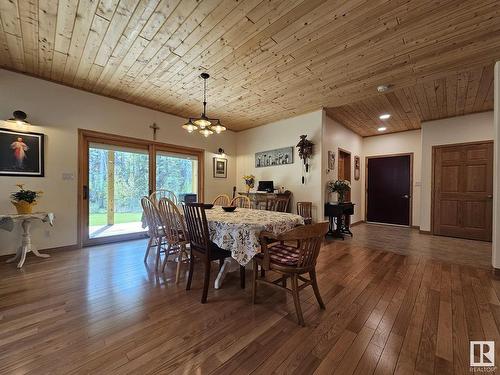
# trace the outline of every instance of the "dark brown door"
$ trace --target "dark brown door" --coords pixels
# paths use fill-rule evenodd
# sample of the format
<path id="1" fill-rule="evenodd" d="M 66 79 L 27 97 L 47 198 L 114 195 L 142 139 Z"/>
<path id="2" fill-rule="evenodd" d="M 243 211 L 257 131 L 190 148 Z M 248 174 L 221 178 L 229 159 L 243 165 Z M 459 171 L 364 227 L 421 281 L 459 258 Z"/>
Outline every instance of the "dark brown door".
<path id="1" fill-rule="evenodd" d="M 401 155 L 399 156 L 394 156 L 367 158 L 367 221 L 372 222 L 392 224 L 410 226 L 411 186 L 411 155 Z"/>
<path id="2" fill-rule="evenodd" d="M 493 160 L 493 142 L 482 142 L 480 143 L 444 146 L 435 147 L 433 156 L 434 160 L 433 226 L 433 233 L 439 235 L 489 241 L 492 237 Z"/>

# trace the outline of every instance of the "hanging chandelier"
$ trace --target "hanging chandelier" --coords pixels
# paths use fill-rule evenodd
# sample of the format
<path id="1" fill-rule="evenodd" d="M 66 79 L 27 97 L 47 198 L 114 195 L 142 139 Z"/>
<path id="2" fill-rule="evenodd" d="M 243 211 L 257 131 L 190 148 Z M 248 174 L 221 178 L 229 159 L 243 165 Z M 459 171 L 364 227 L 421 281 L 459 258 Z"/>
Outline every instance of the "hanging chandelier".
<path id="1" fill-rule="evenodd" d="M 201 73 L 200 77 L 204 80 L 203 97 L 203 112 L 200 117 L 190 118 L 182 127 L 190 133 L 194 131 L 199 129 L 199 132 L 206 137 L 215 133 L 219 134 L 227 129 L 221 123 L 219 119 L 209 118 L 206 114 L 206 103 L 207 80 L 210 76 L 208 73 Z"/>

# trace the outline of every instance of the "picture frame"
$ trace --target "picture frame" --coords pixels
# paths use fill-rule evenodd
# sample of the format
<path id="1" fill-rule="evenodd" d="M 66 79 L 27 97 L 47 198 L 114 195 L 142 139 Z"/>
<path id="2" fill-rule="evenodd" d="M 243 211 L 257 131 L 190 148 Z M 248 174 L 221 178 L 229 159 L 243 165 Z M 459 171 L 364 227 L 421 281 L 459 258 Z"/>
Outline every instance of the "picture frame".
<path id="1" fill-rule="evenodd" d="M 0 128 L 0 176 L 37 177 L 44 177 L 44 134 L 40 133 L 10 129 Z"/>
<path id="2" fill-rule="evenodd" d="M 335 168 L 335 166 L 336 156 L 334 151 L 328 151 L 327 168 L 328 169 L 327 172 L 333 171 Z"/>
<path id="3" fill-rule="evenodd" d="M 354 159 L 354 178 L 357 182 L 360 178 L 360 158 L 359 156 L 355 156 Z"/>
<path id="4" fill-rule="evenodd" d="M 214 157 L 213 160 L 213 177 L 216 178 L 227 178 L 227 159 L 218 157 Z"/>
<path id="5" fill-rule="evenodd" d="M 293 164 L 294 160 L 294 146 L 282 148 L 272 150 L 259 152 L 255 153 L 255 167 L 257 168 Z"/>

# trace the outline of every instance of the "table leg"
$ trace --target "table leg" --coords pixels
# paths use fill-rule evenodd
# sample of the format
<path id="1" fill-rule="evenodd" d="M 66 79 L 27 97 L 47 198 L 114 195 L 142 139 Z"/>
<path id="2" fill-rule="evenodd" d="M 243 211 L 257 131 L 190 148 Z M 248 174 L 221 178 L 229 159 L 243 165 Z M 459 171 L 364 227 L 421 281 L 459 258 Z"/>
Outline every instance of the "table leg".
<path id="1" fill-rule="evenodd" d="M 16 255 L 13 257 L 6 260 L 6 263 L 12 263 L 18 261 L 21 257 L 22 251 L 22 247 L 19 247 L 16 252 Z"/>
<path id="2" fill-rule="evenodd" d="M 239 263 L 231 257 L 227 257 L 229 258 L 226 258 L 224 263 L 220 269 L 216 278 L 215 281 L 214 285 L 215 289 L 218 289 L 222 287 L 222 284 L 228 272 L 234 272 L 240 269 L 239 267 Z"/>

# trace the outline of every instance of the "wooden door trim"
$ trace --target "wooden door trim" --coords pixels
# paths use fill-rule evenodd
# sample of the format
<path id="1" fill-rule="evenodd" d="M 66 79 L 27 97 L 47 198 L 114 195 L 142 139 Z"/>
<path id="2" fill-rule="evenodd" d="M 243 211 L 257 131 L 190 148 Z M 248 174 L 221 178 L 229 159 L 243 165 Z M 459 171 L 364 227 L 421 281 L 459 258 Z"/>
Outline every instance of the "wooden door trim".
<path id="1" fill-rule="evenodd" d="M 438 145 L 432 145 L 431 176 L 431 225 L 430 232 L 432 235 L 436 235 L 435 222 L 435 182 L 436 164 L 435 166 L 436 158 L 436 153 L 438 149 L 443 149 L 464 146 L 476 145 L 489 144 L 494 144 L 494 140 L 486 140 L 482 141 L 464 142 L 459 143 Z"/>
<path id="2" fill-rule="evenodd" d="M 149 157 L 149 188 L 154 191 L 156 183 L 155 174 L 152 172 L 156 170 L 156 151 L 162 151 L 188 155 L 196 156 L 198 160 L 198 194 L 200 201 L 204 201 L 204 172 L 205 150 L 197 148 L 176 145 L 107 133 L 83 129 L 78 129 L 78 165 L 77 218 L 77 245 L 80 249 L 85 246 L 101 244 L 128 240 L 141 237 L 141 234 L 128 234 L 120 235 L 104 238 L 95 238 L 90 241 L 84 238 L 84 232 L 88 226 L 88 217 L 83 196 L 83 186 L 88 185 L 88 145 L 90 142 L 101 143 L 147 150 Z"/>
<path id="3" fill-rule="evenodd" d="M 414 155 L 413 151 L 408 153 L 396 153 L 390 154 L 369 156 L 365 156 L 365 186 L 364 188 L 365 192 L 364 217 L 364 221 L 367 222 L 368 195 L 367 189 L 368 185 L 368 163 L 370 159 L 385 158 L 391 157 L 410 156 L 410 182 L 409 180 L 410 188 L 409 216 L 409 225 L 400 225 L 406 227 L 413 227 L 413 220 L 412 216 L 413 212 L 413 200 L 414 196 L 413 191 L 413 163 Z M 384 222 L 380 224 L 385 224 Z"/>

